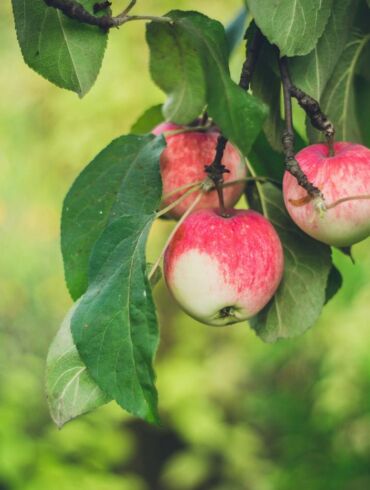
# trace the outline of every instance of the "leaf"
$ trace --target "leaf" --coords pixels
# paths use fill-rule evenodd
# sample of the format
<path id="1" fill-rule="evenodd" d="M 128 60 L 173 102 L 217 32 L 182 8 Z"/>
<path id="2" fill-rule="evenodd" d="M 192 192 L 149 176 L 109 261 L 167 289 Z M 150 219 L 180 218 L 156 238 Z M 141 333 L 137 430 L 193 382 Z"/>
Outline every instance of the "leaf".
<path id="1" fill-rule="evenodd" d="M 370 66 L 369 62 L 370 56 L 370 44 L 368 43 L 364 48 L 359 58 L 358 63 L 356 67 L 356 73 L 365 78 L 367 82 L 370 82 Z M 370 12 L 369 14 L 369 22 L 370 20 Z"/>
<path id="2" fill-rule="evenodd" d="M 331 266 L 331 256 L 330 247 L 310 238 L 299 230 L 286 214 L 280 190 L 270 184 L 259 185 L 265 215 L 273 224 L 281 239 L 284 251 L 285 265 L 283 279 L 275 295 L 262 311 L 250 320 L 251 325 L 261 339 L 267 342 L 274 342 L 280 339 L 298 336 L 314 325 L 319 316 L 326 299 L 326 286 Z"/>
<path id="3" fill-rule="evenodd" d="M 101 66 L 107 42 L 108 35 L 99 28 L 82 24 L 67 17 L 57 9 L 46 6 L 43 0 L 12 0 L 13 10 L 18 40 L 25 63 L 45 78 L 58 86 L 75 92 L 81 96 L 85 95 L 95 82 Z M 92 12 L 93 0 L 80 0 L 84 7 Z"/>
<path id="4" fill-rule="evenodd" d="M 129 135 L 119 137 L 104 149 L 81 173 L 73 184 L 64 201 L 62 214 L 61 233 L 61 243 L 64 265 L 66 282 L 72 298 L 76 300 L 85 292 L 88 284 L 88 262 L 93 246 L 103 231 L 118 215 L 118 204 L 126 214 L 145 212 L 153 197 L 157 195 L 159 183 L 157 177 L 152 182 L 145 170 L 146 160 L 156 157 L 163 150 L 164 141 L 162 137 L 154 139 L 152 135 L 140 136 Z M 142 173 L 138 175 L 137 168 L 142 169 Z M 137 190 L 138 184 L 135 179 L 139 179 L 140 186 Z"/>
<path id="5" fill-rule="evenodd" d="M 243 90 L 231 79 L 228 66 L 228 56 L 224 30 L 221 24 L 201 14 L 194 12 L 184 12 L 176 11 L 171 13 L 172 17 L 185 28 L 198 47 L 198 52 L 202 53 L 202 59 L 207 85 L 207 95 L 208 111 L 225 136 L 238 146 L 244 155 L 248 154 L 254 142 L 261 130 L 264 121 L 267 115 L 267 109 L 261 101 Z"/>
<path id="6" fill-rule="evenodd" d="M 147 25 L 146 36 L 147 42 L 150 48 L 150 72 L 155 83 L 169 96 L 163 107 L 163 114 L 167 120 L 180 124 L 185 124 L 189 123 L 199 116 L 206 103 L 205 96 L 205 83 L 203 70 L 200 58 L 194 47 L 193 41 L 178 24 L 164 24 L 153 22 Z"/>
<path id="7" fill-rule="evenodd" d="M 370 147 L 370 122 L 369 118 L 370 108 L 370 79 L 369 81 L 362 77 L 357 76 L 355 80 L 354 90 L 356 99 L 356 116 L 359 122 L 360 129 L 361 133 L 361 139 L 362 143 L 368 147 Z"/>
<path id="8" fill-rule="evenodd" d="M 247 10 L 244 5 L 237 13 L 235 16 L 225 28 L 225 32 L 227 41 L 228 49 L 229 54 L 233 53 L 232 52 L 241 41 L 243 37 L 246 27 L 247 14 Z"/>
<path id="9" fill-rule="evenodd" d="M 174 21 L 172 28 L 173 29 L 172 50 L 167 43 L 167 53 L 172 53 L 178 43 L 190 50 L 198 56 L 197 66 L 202 66 L 204 76 L 206 84 L 206 101 L 208 105 L 208 112 L 225 136 L 229 138 L 245 155 L 249 152 L 262 127 L 267 111 L 264 105 L 256 98 L 244 91 L 233 82 L 230 76 L 228 65 L 228 56 L 227 45 L 224 28 L 220 23 L 196 12 L 173 11 L 168 14 Z M 162 51 L 157 52 L 156 43 L 150 41 L 151 58 L 156 59 Z M 155 28 L 156 36 L 161 37 L 161 30 L 167 31 L 170 26 L 157 24 Z M 183 78 L 188 79 L 192 77 L 191 66 L 188 65 L 189 73 Z M 198 92 L 193 88 L 191 92 L 195 98 Z M 166 61 L 172 66 L 173 65 L 167 55 Z M 187 59 L 188 55 L 184 52 L 183 56 Z"/>
<path id="10" fill-rule="evenodd" d="M 158 330 L 154 306 L 146 274 L 145 259 L 145 249 L 146 241 L 155 213 L 149 215 L 123 216 L 110 225 L 97 243 L 91 258 L 90 285 L 72 319 L 72 332 L 80 354 L 98 385 L 128 411 L 150 422 L 158 422 L 157 407 L 157 396 L 154 384 L 153 358 L 158 344 Z"/>
<path id="11" fill-rule="evenodd" d="M 71 256 L 84 281 L 88 261 L 88 286 L 72 318 L 72 334 L 79 353 L 91 376 L 101 389 L 128 411 L 150 422 L 158 422 L 157 407 L 157 396 L 154 380 L 155 376 L 152 364 L 158 341 L 158 330 L 154 304 L 146 272 L 145 246 L 148 234 L 160 203 L 162 190 L 159 166 L 160 155 L 164 148 L 164 137 L 128 135 L 113 141 L 80 175 L 67 196 L 64 214 L 64 255 L 65 261 Z M 82 249 L 84 255 L 82 263 L 79 253 Z M 81 286 L 81 278 L 77 278 L 77 286 Z"/>
<path id="12" fill-rule="evenodd" d="M 110 401 L 109 397 L 103 393 L 87 372 L 86 366 L 83 363 L 74 344 L 70 328 L 71 318 L 78 304 L 75 304 L 68 312 L 59 330 L 50 347 L 47 358 L 46 377 L 46 388 L 51 416 L 53 420 L 59 428 L 72 419 L 92 410 Z"/>
<path id="13" fill-rule="evenodd" d="M 333 0 L 286 0 L 282 1 L 260 0 L 248 0 L 247 3 L 256 23 L 264 34 L 272 44 L 276 44 L 279 48 L 282 56 L 294 56 L 307 54 L 313 49 L 324 30 L 329 17 Z"/>
<path id="14" fill-rule="evenodd" d="M 318 42 L 312 51 L 304 57 L 300 56 L 290 60 L 290 69 L 293 81 L 297 86 L 308 93 L 317 100 L 320 101 L 321 96 L 338 60 L 341 56 L 348 37 L 353 20 L 356 2 L 352 0 L 335 0 L 333 5 L 329 19 L 324 31 Z"/>
<path id="15" fill-rule="evenodd" d="M 261 132 L 254 144 L 248 158 L 252 167 L 257 175 L 262 176 L 267 176 L 281 182 L 282 180 L 285 169 L 285 158 L 283 153 L 273 149 L 266 137 L 264 132 Z M 304 147 L 307 146 L 307 142 L 295 131 L 295 148 L 297 152 Z"/>
<path id="16" fill-rule="evenodd" d="M 267 176 L 275 179 L 279 181 L 282 181 L 285 168 L 284 165 L 285 158 L 282 152 L 275 151 L 271 146 L 264 133 L 261 132 L 254 144 L 248 158 L 255 172 L 260 176 Z"/>
<path id="17" fill-rule="evenodd" d="M 130 132 L 134 134 L 143 134 L 150 133 L 154 127 L 158 125 L 159 123 L 163 122 L 162 103 L 157 105 L 153 106 L 146 110 L 138 119 L 133 125 Z"/>
<path id="18" fill-rule="evenodd" d="M 325 304 L 331 300 L 339 290 L 342 286 L 343 282 L 343 278 L 340 272 L 334 264 L 333 264 L 330 270 L 330 271 L 327 282 L 326 291 L 326 295 Z"/>
<path id="19" fill-rule="evenodd" d="M 332 75 L 323 93 L 321 105 L 322 109 L 329 117 L 334 124 L 336 129 L 336 137 L 338 140 L 351 141 L 361 141 L 361 135 L 355 109 L 354 78 L 356 64 L 362 51 L 370 40 L 370 34 L 360 36 L 353 34 L 348 41 L 343 51 Z"/>

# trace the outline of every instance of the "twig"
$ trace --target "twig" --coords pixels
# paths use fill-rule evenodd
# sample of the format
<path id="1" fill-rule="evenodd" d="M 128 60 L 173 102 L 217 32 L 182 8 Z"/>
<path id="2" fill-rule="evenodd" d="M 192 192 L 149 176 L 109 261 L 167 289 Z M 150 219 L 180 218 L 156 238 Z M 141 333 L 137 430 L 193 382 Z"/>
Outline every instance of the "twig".
<path id="1" fill-rule="evenodd" d="M 105 15 L 97 17 L 88 11 L 78 2 L 74 0 L 44 0 L 46 5 L 57 9 L 70 18 L 89 25 L 97 26 L 106 31 L 113 27 L 118 27 L 127 22 L 135 20 L 150 20 L 160 22 L 172 22 L 172 19 L 168 17 L 145 16 L 133 15 L 128 15 L 128 13 L 135 4 L 137 0 L 132 0 L 126 8 L 117 16 Z"/>
<path id="2" fill-rule="evenodd" d="M 190 183 L 185 184 L 174 189 L 163 196 L 163 200 L 165 200 L 181 191 L 203 184 L 203 181 L 201 180 L 197 180 L 199 181 L 194 181 Z"/>
<path id="3" fill-rule="evenodd" d="M 209 165 L 205 166 L 205 171 L 212 180 L 218 193 L 221 212 L 222 215 L 227 216 L 225 209 L 223 195 L 223 189 L 222 185 L 224 181 L 223 176 L 224 173 L 228 173 L 229 171 L 222 163 L 223 156 L 228 140 L 226 137 L 221 134 L 218 138 L 216 146 L 216 153 L 213 162 Z M 247 91 L 248 90 L 260 49 L 263 37 L 260 30 L 257 27 L 251 43 L 246 47 L 246 58 L 242 68 L 239 85 L 243 89 Z"/>
<path id="4" fill-rule="evenodd" d="M 222 160 L 225 148 L 228 141 L 222 134 L 217 138 L 216 151 L 215 156 L 213 162 L 209 165 L 205 165 L 205 171 L 209 177 L 214 183 L 218 195 L 221 213 L 224 217 L 227 214 L 225 208 L 223 194 L 222 185 L 224 181 L 223 176 L 224 173 L 229 173 L 230 171 L 222 164 Z"/>
<path id="5" fill-rule="evenodd" d="M 282 141 L 285 158 L 285 165 L 287 170 L 296 178 L 299 185 L 305 189 L 312 198 L 323 198 L 321 191 L 309 181 L 295 157 L 294 146 L 295 139 L 294 134 L 292 115 L 291 92 L 291 83 L 287 64 L 287 60 L 285 57 L 281 58 L 278 58 L 281 77 L 283 86 L 284 102 L 285 129 L 283 133 Z"/>
<path id="6" fill-rule="evenodd" d="M 253 74 L 258 57 L 261 45 L 263 40 L 263 36 L 260 30 L 257 27 L 254 35 L 250 44 L 250 47 L 247 43 L 246 50 L 246 57 L 244 62 L 242 68 L 239 84 L 240 87 L 246 91 L 248 90 Z"/>
<path id="7" fill-rule="evenodd" d="M 158 267 L 163 256 L 168 246 L 176 232 L 180 226 L 187 217 L 192 211 L 199 202 L 202 197 L 203 197 L 204 192 L 201 191 L 198 196 L 197 196 L 193 202 L 182 216 L 170 234 L 159 256 L 153 266 L 148 275 L 148 279 L 150 280 Z"/>
<path id="8" fill-rule="evenodd" d="M 182 202 L 187 197 L 201 188 L 202 184 L 201 183 L 192 187 L 185 192 L 177 199 L 171 203 L 167 206 L 156 213 L 156 218 L 158 218 L 162 216 Z"/>
<path id="9" fill-rule="evenodd" d="M 335 129 L 333 124 L 328 118 L 322 111 L 319 104 L 316 100 L 300 89 L 291 83 L 290 92 L 293 97 L 297 99 L 298 103 L 304 110 L 309 118 L 311 123 L 313 127 L 324 133 L 329 147 L 329 155 L 334 157 L 334 141 Z"/>
<path id="10" fill-rule="evenodd" d="M 247 177 L 226 182 L 222 184 L 222 187 L 225 188 L 239 183 L 248 182 L 270 183 L 281 188 L 282 186 L 281 182 L 272 178 L 268 177 L 260 176 L 254 176 L 252 177 Z"/>

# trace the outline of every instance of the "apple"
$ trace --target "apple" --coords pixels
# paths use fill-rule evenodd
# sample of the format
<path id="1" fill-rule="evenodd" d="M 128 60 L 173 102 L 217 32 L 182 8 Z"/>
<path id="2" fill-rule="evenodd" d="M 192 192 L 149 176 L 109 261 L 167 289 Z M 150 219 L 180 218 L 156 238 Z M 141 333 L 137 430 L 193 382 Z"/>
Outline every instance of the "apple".
<path id="1" fill-rule="evenodd" d="M 203 132 L 197 131 L 186 132 L 170 135 L 165 135 L 167 146 L 160 157 L 160 166 L 163 185 L 163 195 L 165 196 L 178 188 L 190 183 L 204 180 L 207 176 L 204 167 L 212 163 L 214 158 L 216 145 L 219 134 L 216 130 L 208 130 Z M 230 172 L 224 174 L 224 182 L 246 178 L 246 168 L 245 161 L 240 153 L 232 144 L 228 143 L 225 149 L 222 162 Z M 233 207 L 242 195 L 244 188 L 244 183 L 238 183 L 224 188 L 224 199 L 226 207 Z M 192 193 L 167 213 L 168 217 L 179 219 L 194 201 L 197 193 Z M 216 190 L 212 190 L 204 195 L 194 209 L 211 208 L 219 206 Z M 169 131 L 185 129 L 172 123 L 162 123 L 151 132 L 157 135 Z M 187 188 L 171 195 L 163 200 L 162 207 L 166 207 L 184 194 Z"/>
<path id="2" fill-rule="evenodd" d="M 341 199 L 348 197 L 370 195 L 370 150 L 363 145 L 346 142 L 336 142 L 334 146 L 334 156 L 330 156 L 328 146 L 324 144 L 318 144 L 310 145 L 302 150 L 295 156 L 303 171 L 311 182 L 322 191 L 328 209 L 320 213 L 317 209 L 314 201 L 307 202 L 301 205 L 296 205 L 307 196 L 307 192 L 297 184 L 296 179 L 286 171 L 283 180 L 283 190 L 285 205 L 292 219 L 305 233 L 318 240 L 330 245 L 340 247 L 349 246 L 362 240 L 370 235 L 370 199 L 348 200 L 338 204 L 331 208 L 330 205 Z"/>
<path id="3" fill-rule="evenodd" d="M 256 211 L 227 209 L 228 218 L 221 215 L 220 209 L 203 209 L 190 214 L 179 227 L 165 252 L 164 259 L 164 276 L 169 289 L 177 302 L 188 314 L 202 323 L 218 326 L 227 325 L 245 320 L 253 316 L 261 310 L 273 296 L 282 278 L 284 261 L 281 242 L 272 224 Z"/>

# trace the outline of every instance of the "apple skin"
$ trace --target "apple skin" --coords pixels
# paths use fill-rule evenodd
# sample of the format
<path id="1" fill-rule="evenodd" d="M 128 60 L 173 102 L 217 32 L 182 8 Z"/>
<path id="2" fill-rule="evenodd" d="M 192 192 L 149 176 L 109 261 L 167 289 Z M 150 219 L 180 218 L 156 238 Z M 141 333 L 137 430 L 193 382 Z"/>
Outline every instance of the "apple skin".
<path id="1" fill-rule="evenodd" d="M 179 227 L 166 250 L 164 258 L 164 276 L 168 287 L 177 302 L 192 317 L 205 324 L 221 326 L 243 321 L 255 315 L 265 306 L 274 294 L 282 278 L 284 262 L 281 242 L 272 224 L 256 211 L 228 209 L 228 218 L 221 216 L 219 209 L 203 209 L 190 214 Z"/>
<path id="2" fill-rule="evenodd" d="M 302 149 L 295 157 L 310 181 L 322 191 L 327 206 L 341 198 L 359 195 L 370 195 L 370 150 L 363 145 L 346 142 L 336 142 L 334 146 L 334 156 L 330 157 L 327 144 L 315 144 Z M 370 235 L 370 200 L 366 199 L 347 201 L 336 206 L 320 214 L 315 208 L 313 201 L 299 206 L 292 204 L 289 200 L 299 200 L 308 195 L 305 190 L 297 184 L 296 179 L 286 171 L 283 180 L 283 190 L 285 205 L 293 221 L 306 233 L 312 237 L 329 245 L 340 247 L 350 246 L 364 239 Z"/>
<path id="3" fill-rule="evenodd" d="M 206 176 L 204 166 L 212 163 L 214 158 L 217 139 L 219 135 L 218 131 L 199 132 L 195 131 L 165 136 L 167 145 L 160 158 L 160 164 L 163 187 L 163 196 L 189 183 L 205 180 Z M 245 178 L 247 172 L 244 158 L 234 146 L 229 143 L 226 146 L 222 162 L 230 172 L 224 174 L 224 182 Z M 224 188 L 224 199 L 226 207 L 233 207 L 242 195 L 245 185 L 241 183 Z M 166 214 L 169 218 L 179 219 L 189 207 L 196 197 L 196 193 L 190 195 Z M 213 190 L 204 195 L 198 204 L 194 209 L 211 208 L 219 206 L 217 192 Z M 156 135 L 161 134 L 166 131 L 178 130 L 183 128 L 173 123 L 162 123 L 151 132 Z M 172 195 L 161 203 L 165 207 L 180 197 L 187 189 Z"/>

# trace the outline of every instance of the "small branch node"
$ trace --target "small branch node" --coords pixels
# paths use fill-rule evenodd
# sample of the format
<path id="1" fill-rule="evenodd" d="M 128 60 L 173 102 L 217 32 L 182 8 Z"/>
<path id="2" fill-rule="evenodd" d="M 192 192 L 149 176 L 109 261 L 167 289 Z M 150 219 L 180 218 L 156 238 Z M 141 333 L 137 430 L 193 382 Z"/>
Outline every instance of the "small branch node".
<path id="1" fill-rule="evenodd" d="M 291 83 L 289 79 L 290 87 L 290 92 L 291 96 L 297 99 L 299 105 L 301 106 L 308 116 L 313 127 L 322 132 L 326 137 L 329 148 L 330 157 L 334 155 L 334 141 L 335 129 L 333 124 L 322 110 L 317 100 L 312 97 Z"/>

